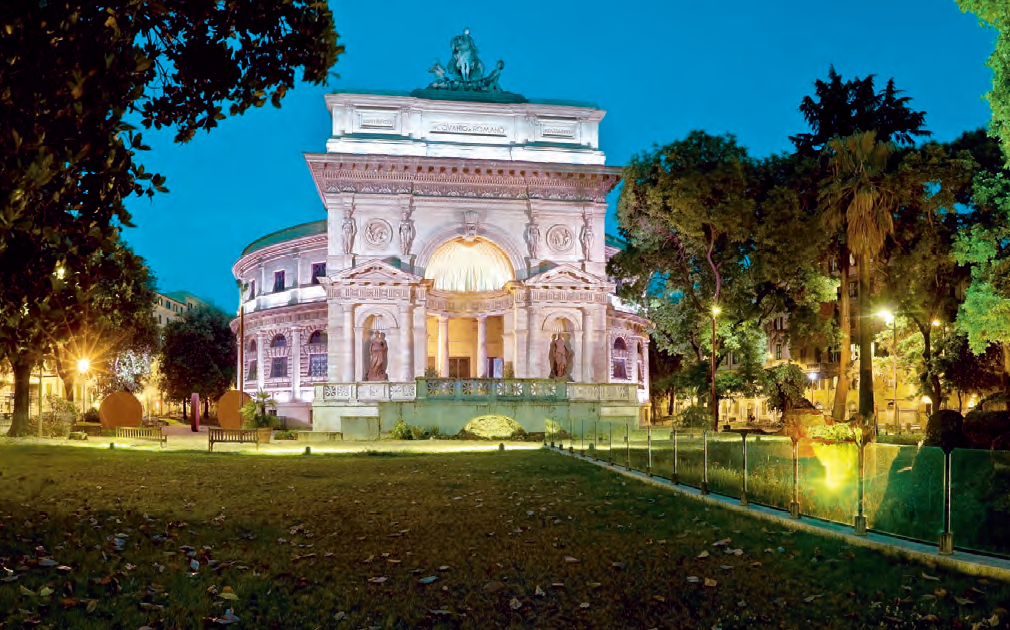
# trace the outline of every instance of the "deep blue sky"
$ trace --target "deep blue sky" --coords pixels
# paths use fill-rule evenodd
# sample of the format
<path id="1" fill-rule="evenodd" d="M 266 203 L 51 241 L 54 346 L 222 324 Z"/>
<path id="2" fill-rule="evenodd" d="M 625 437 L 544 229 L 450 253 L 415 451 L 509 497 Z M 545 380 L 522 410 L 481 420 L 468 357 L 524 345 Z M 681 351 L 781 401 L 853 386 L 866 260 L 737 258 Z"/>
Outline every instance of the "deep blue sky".
<path id="1" fill-rule="evenodd" d="M 167 175 L 170 193 L 130 203 L 136 228 L 126 230 L 126 240 L 150 263 L 162 291 L 188 290 L 234 312 L 238 298 L 230 268 L 248 242 L 273 231 L 326 216 L 301 153 L 324 151 L 330 123 L 322 95 L 334 89 L 410 90 L 428 85 L 432 77 L 426 72 L 435 57 L 446 63 L 450 38 L 468 25 L 485 62 L 506 61 L 502 88 L 533 98 L 590 100 L 608 112 L 601 124 L 601 146 L 610 165 L 621 165 L 639 151 L 683 137 L 691 129 L 733 133 L 757 156 L 789 150 L 788 136 L 807 129 L 796 107 L 832 63 L 845 78 L 877 74 L 881 85 L 890 77 L 928 114 L 927 122 L 936 139 L 947 140 L 986 123 L 991 113 L 980 97 L 989 87 L 991 74 L 983 65 L 993 48 L 995 33 L 982 29 L 972 15 L 962 15 L 953 0 L 856 0 L 813 2 L 809 0 L 635 1 L 626 3 L 571 0 L 548 2 L 436 2 L 388 0 L 381 2 L 332 2 L 341 43 L 347 47 L 333 71 L 341 75 L 326 87 L 302 85 L 288 93 L 280 110 L 267 106 L 230 120 L 183 146 L 173 145 L 169 133 L 144 132 L 152 151 L 139 156 L 148 169 Z"/>

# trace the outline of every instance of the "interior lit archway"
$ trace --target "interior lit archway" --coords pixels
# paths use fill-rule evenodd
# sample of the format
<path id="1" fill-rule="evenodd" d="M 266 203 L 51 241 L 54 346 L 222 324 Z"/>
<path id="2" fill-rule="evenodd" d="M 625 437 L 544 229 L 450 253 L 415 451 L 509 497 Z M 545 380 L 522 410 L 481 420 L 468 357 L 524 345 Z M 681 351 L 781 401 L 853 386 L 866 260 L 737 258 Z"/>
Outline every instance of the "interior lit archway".
<path id="1" fill-rule="evenodd" d="M 425 272 L 425 277 L 434 281 L 434 288 L 447 291 L 472 293 L 501 290 L 507 282 L 515 279 L 515 272 L 509 259 L 503 250 L 489 240 L 479 238 L 469 241 L 462 238 L 454 238 L 441 245 L 430 257 Z"/>

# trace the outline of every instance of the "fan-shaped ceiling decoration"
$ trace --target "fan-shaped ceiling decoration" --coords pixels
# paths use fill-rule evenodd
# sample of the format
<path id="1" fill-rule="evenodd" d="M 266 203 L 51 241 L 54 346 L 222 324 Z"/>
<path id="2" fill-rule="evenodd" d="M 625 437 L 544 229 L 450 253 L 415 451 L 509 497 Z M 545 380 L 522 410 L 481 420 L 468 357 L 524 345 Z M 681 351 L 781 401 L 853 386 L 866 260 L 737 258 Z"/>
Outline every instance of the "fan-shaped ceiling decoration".
<path id="1" fill-rule="evenodd" d="M 492 242 L 482 238 L 467 242 L 461 238 L 456 238 L 443 244 L 434 252 L 429 261 L 425 273 L 426 278 L 434 280 L 434 288 L 448 291 L 463 292 L 483 292 L 499 290 L 508 282 L 515 278 L 514 271 L 506 254 Z"/>

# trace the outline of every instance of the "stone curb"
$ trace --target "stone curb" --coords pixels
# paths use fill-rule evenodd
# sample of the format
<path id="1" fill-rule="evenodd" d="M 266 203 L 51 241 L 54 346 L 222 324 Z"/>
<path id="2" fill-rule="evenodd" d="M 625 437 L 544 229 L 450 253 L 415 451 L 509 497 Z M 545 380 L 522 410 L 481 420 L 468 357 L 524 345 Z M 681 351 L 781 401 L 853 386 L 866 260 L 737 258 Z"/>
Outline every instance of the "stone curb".
<path id="1" fill-rule="evenodd" d="M 841 540 L 850 545 L 872 549 L 890 556 L 895 556 L 923 563 L 931 567 L 939 566 L 976 576 L 996 579 L 1010 582 L 1010 560 L 1002 559 L 960 551 L 948 556 L 938 554 L 935 546 L 871 532 L 864 536 L 856 536 L 849 527 L 808 517 L 798 520 L 789 518 L 784 511 L 759 505 L 740 506 L 736 499 L 713 494 L 701 495 L 700 490 L 682 485 L 673 485 L 667 480 L 649 476 L 644 473 L 626 469 L 622 466 L 592 459 L 579 454 L 560 451 L 562 455 L 607 469 L 627 477 L 689 497 L 697 501 L 744 514 L 797 530 Z"/>

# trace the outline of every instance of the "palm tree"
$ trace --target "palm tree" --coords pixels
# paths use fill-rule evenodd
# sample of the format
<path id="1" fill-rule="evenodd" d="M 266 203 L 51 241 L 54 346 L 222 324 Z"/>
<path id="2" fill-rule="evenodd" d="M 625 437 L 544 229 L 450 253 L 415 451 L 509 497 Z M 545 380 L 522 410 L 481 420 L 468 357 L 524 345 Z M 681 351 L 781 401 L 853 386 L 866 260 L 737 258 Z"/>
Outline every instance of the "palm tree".
<path id="1" fill-rule="evenodd" d="M 888 171 L 888 165 L 896 147 L 890 142 L 879 142 L 875 131 L 857 133 L 844 138 L 836 137 L 827 143 L 829 175 L 822 180 L 819 196 L 822 218 L 827 229 L 844 235 L 844 250 L 853 253 L 857 263 L 860 306 L 859 329 L 859 412 L 865 424 L 874 412 L 870 323 L 867 311 L 870 288 L 870 266 L 872 259 L 880 253 L 886 239 L 894 230 L 893 216 L 898 206 L 898 196 L 894 179 Z M 843 278 L 847 279 L 847 265 L 843 265 Z M 847 300 L 843 300 L 843 308 L 847 308 Z M 847 313 L 843 313 L 843 321 L 847 320 Z"/>

